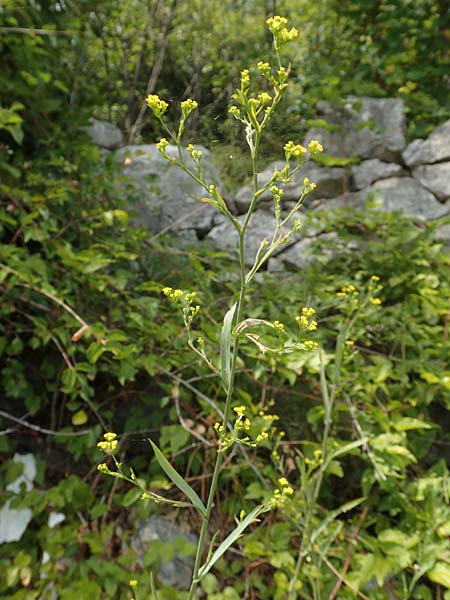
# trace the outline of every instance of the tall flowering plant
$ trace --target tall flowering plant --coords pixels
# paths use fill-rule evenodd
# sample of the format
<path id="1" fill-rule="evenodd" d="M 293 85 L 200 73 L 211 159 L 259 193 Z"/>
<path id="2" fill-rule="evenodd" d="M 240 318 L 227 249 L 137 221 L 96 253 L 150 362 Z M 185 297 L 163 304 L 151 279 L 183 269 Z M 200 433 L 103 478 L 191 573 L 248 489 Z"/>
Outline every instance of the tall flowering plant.
<path id="1" fill-rule="evenodd" d="M 312 140 L 305 146 L 290 140 L 284 146 L 285 164 L 281 170 L 275 170 L 269 180 L 261 185 L 258 179 L 258 162 L 262 136 L 288 85 L 289 67 L 282 64 L 280 49 L 299 35 L 295 28 L 287 29 L 287 18 L 275 16 L 266 21 L 273 38 L 275 65 L 260 61 L 253 72 L 245 68 L 240 74 L 240 85 L 233 95 L 234 104 L 229 110 L 230 115 L 241 124 L 251 156 L 253 189 L 248 209 L 243 218 L 238 220 L 230 211 L 219 188 L 206 180 L 202 167 L 202 152 L 190 143 L 186 147 L 190 162 L 184 159 L 182 138 L 187 120 L 198 107 L 196 100 L 188 99 L 181 103 L 181 116 L 177 130 L 173 132 L 164 119 L 170 105 L 156 95 L 149 95 L 145 101 L 167 134 L 157 144 L 158 151 L 165 159 L 185 172 L 203 188 L 205 195 L 196 200 L 212 205 L 227 218 L 238 235 L 239 270 L 240 282 L 238 295 L 224 316 L 221 330 L 219 355 L 215 358 L 207 351 L 204 336 L 194 335 L 192 324 L 201 308 L 197 303 L 195 293 L 166 287 L 161 291 L 181 312 L 186 330 L 189 348 L 212 370 L 220 376 L 224 395 L 223 418 L 214 427 L 217 434 L 217 450 L 215 464 L 205 504 L 194 490 L 172 466 L 154 442 L 150 441 L 159 465 L 172 482 L 186 496 L 186 501 L 172 501 L 148 489 L 131 469 L 125 469 L 115 456 L 117 445 L 116 435 L 109 431 L 97 446 L 112 458 L 116 469 L 112 469 L 104 463 L 98 466 L 101 472 L 127 481 L 142 490 L 142 498 L 174 505 L 192 507 L 200 514 L 201 524 L 191 584 L 187 599 L 194 598 L 198 585 L 216 563 L 249 526 L 257 522 L 261 514 L 287 504 L 294 491 L 285 476 L 281 476 L 271 498 L 266 502 L 256 506 L 247 515 L 242 511 L 237 519 L 237 525 L 216 548 L 214 535 L 206 551 L 212 511 L 225 456 L 236 443 L 253 449 L 268 439 L 267 430 L 251 436 L 251 423 L 246 407 L 235 402 L 235 379 L 240 343 L 243 338 L 256 344 L 260 351 L 282 352 L 287 349 L 307 352 L 317 348 L 317 343 L 310 339 L 310 333 L 316 329 L 315 310 L 306 306 L 296 318 L 299 328 L 294 341 L 286 332 L 285 325 L 279 322 L 244 317 L 247 290 L 255 275 L 274 253 L 302 228 L 297 212 L 308 194 L 316 187 L 305 176 L 301 193 L 294 205 L 286 209 L 283 205 L 283 188 L 310 158 L 324 150 L 318 141 Z M 267 190 L 272 195 L 276 222 L 272 236 L 261 241 L 252 266 L 248 267 L 248 258 L 245 253 L 245 242 L 249 224 L 260 198 Z M 254 332 L 258 328 L 268 328 L 276 334 L 280 342 L 276 349 L 267 347 Z M 169 144 L 174 144 L 178 150 L 174 157 L 167 152 Z M 265 81 L 265 89 L 255 90 L 256 79 Z"/>

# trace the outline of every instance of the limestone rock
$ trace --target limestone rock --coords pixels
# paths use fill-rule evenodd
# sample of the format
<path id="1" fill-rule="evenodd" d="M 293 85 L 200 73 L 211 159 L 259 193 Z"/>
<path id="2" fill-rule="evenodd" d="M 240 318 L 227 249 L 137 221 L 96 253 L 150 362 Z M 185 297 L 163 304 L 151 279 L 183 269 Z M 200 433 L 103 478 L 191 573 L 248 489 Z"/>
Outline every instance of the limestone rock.
<path id="1" fill-rule="evenodd" d="M 308 131 L 305 140 L 305 145 L 312 139 L 316 139 L 321 142 L 326 153 L 336 157 L 346 157 L 357 156 L 365 159 L 374 158 L 389 162 L 395 162 L 399 157 L 406 144 L 404 132 L 405 126 L 404 106 L 402 99 L 386 98 L 358 98 L 350 97 L 341 109 L 327 105 L 325 112 L 326 121 L 331 125 L 331 130 L 315 127 Z M 324 111 L 324 102 L 320 106 Z"/>
<path id="2" fill-rule="evenodd" d="M 247 265 L 252 266 L 261 243 L 266 239 L 270 240 L 275 232 L 276 226 L 276 218 L 271 214 L 264 210 L 258 210 L 252 216 L 249 223 L 246 234 L 246 244 L 245 248 L 246 260 Z M 209 233 L 206 237 L 205 240 L 210 242 L 213 246 L 219 250 L 236 254 L 238 249 L 238 234 L 226 217 L 221 215 L 216 220 L 217 224 Z M 244 216 L 240 216 L 237 220 L 242 224 L 244 220 Z M 287 246 L 281 246 L 275 254 L 277 254 Z M 295 242 L 294 235 L 291 243 Z"/>
<path id="3" fill-rule="evenodd" d="M 19 541 L 25 532 L 33 516 L 31 508 L 10 508 L 11 501 L 9 498 L 0 510 L 0 544 Z M 17 479 L 6 486 L 6 490 L 19 495 L 23 486 L 29 492 L 33 487 L 33 483 L 37 473 L 36 460 L 33 454 L 20 454 L 16 453 L 13 458 L 14 462 L 22 465 L 23 470 Z"/>
<path id="4" fill-rule="evenodd" d="M 450 160 L 450 119 L 433 130 L 429 137 L 425 140 L 419 139 L 414 140 L 407 146 L 402 155 L 405 164 L 410 168 L 422 164 L 430 164 L 442 161 Z"/>
<path id="5" fill-rule="evenodd" d="M 181 539 L 188 543 L 197 544 L 197 540 L 196 536 L 183 530 L 177 523 L 164 517 L 157 515 L 153 515 L 146 521 L 138 524 L 138 530 L 136 535 L 132 541 L 132 546 L 136 553 L 138 563 L 143 566 L 145 554 L 152 542 L 168 543 L 172 543 L 177 539 Z M 191 582 L 192 573 L 194 565 L 194 558 L 177 552 L 172 559 L 162 562 L 158 565 L 157 574 L 160 580 L 165 584 L 176 588 L 180 590 L 188 590 Z"/>
<path id="6" fill-rule="evenodd" d="M 399 164 L 383 162 L 378 159 L 370 159 L 352 167 L 351 171 L 354 187 L 356 190 L 360 190 L 371 185 L 372 183 L 381 179 L 397 176 L 401 176 L 404 172 L 403 168 Z"/>
<path id="7" fill-rule="evenodd" d="M 365 206 L 366 198 L 371 194 L 379 195 L 382 201 L 380 210 L 387 212 L 401 211 L 405 214 L 420 220 L 433 220 L 450 213 L 450 205 L 443 205 L 435 198 L 431 192 L 414 179 L 409 177 L 394 177 L 381 180 L 366 188 L 357 192 L 342 195 L 329 200 L 321 200 L 317 202 L 316 208 L 322 209 L 353 208 L 363 210 Z"/>
<path id="8" fill-rule="evenodd" d="M 136 215 L 137 224 L 153 233 L 164 231 L 176 233 L 185 230 L 195 230 L 201 237 L 212 228 L 216 209 L 207 203 L 196 201 L 191 197 L 204 197 L 206 194 L 204 189 L 188 175 L 160 155 L 155 145 L 127 146 L 119 150 L 117 154 L 122 163 L 123 174 L 128 178 L 127 196 L 134 201 L 133 208 Z M 198 147 L 203 153 L 203 172 L 208 183 L 221 186 L 216 168 L 208 160 L 209 153 L 206 149 Z M 177 147 L 170 145 L 166 149 L 168 156 L 178 157 Z M 187 152 L 183 151 L 183 157 L 186 164 L 192 168 L 192 162 Z"/>
<path id="9" fill-rule="evenodd" d="M 88 127 L 87 131 L 92 141 L 101 148 L 111 150 L 119 148 L 123 143 L 123 138 L 122 133 L 118 127 L 114 124 L 109 122 L 99 120 L 92 118 L 90 122 L 90 126 Z"/>
<path id="10" fill-rule="evenodd" d="M 321 234 L 315 238 L 305 237 L 287 249 L 276 257 L 276 260 L 282 263 L 288 267 L 297 270 L 303 269 L 319 259 L 325 262 L 330 259 L 336 254 L 336 250 L 332 244 L 337 241 L 337 234 L 333 232 Z"/>
<path id="11" fill-rule="evenodd" d="M 297 202 L 302 193 L 304 177 L 308 177 L 311 183 L 315 183 L 317 187 L 315 191 L 307 196 L 308 200 L 314 197 L 328 198 L 341 193 L 345 191 L 347 187 L 347 175 L 345 169 L 336 167 L 332 168 L 322 166 L 312 162 L 308 162 L 292 179 L 292 182 L 284 185 L 276 184 L 283 189 L 285 193 L 283 198 L 283 202 Z M 249 184 L 239 190 L 234 199 L 234 203 L 240 213 L 245 213 L 250 205 L 253 187 Z M 285 166 L 284 162 L 276 161 L 258 175 L 258 186 L 266 185 L 273 175 L 275 170 L 280 170 Z M 273 197 L 268 189 L 258 199 L 258 204 L 271 205 L 273 201 Z"/>
<path id="12" fill-rule="evenodd" d="M 444 162 L 428 165 L 421 165 L 414 168 L 412 172 L 414 177 L 425 187 L 433 193 L 440 201 L 444 202 L 450 198 L 450 162 Z"/>

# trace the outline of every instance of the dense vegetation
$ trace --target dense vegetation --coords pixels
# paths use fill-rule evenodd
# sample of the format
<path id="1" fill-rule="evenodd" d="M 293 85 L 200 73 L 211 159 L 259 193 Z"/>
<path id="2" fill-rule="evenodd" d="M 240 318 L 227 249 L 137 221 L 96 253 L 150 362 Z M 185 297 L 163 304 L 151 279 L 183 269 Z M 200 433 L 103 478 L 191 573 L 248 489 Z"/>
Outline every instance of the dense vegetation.
<path id="1" fill-rule="evenodd" d="M 1 505 L 13 496 L 5 488 L 21 472 L 12 455 L 33 452 L 39 464 L 34 488 L 14 499 L 11 507 L 30 507 L 34 516 L 21 541 L 0 545 L 0 598 L 50 598 L 54 588 L 62 599 L 150 597 L 148 572 L 174 553 L 175 547 L 151 543 L 140 566 L 131 545 L 135 524 L 156 510 L 125 483 L 101 477 L 95 466 L 103 460 L 96 446 L 104 430 L 120 433 L 120 457 L 155 489 L 177 501 L 182 495 L 163 477 L 146 440 L 151 436 L 202 497 L 215 455 L 215 431 L 208 399 L 221 409 L 220 382 L 188 351 L 179 315 L 160 293 L 164 285 L 197 291 L 202 307 L 197 326 L 213 346 L 219 346 L 220 320 L 237 287 L 236 266 L 224 256 L 203 248 L 180 250 L 170 239 L 152 238 L 128 223 L 133 209 L 120 192 L 126 184 L 110 156 L 104 160 L 83 131 L 91 115 L 116 121 L 130 141 L 155 141 L 160 132 L 144 110 L 144 96 L 153 92 L 177 100 L 195 96 L 202 108 L 190 122 L 188 134 L 212 149 L 231 187 L 243 179 L 242 165 L 220 159 L 246 151 L 227 113 L 240 70 L 271 52 L 264 22 L 274 12 L 287 15 L 300 32 L 300 41 L 284 51 L 292 66 L 291 84 L 262 152 L 271 159 L 287 139 L 302 136 L 319 98 L 337 101 L 348 94 L 404 97 L 407 106 L 410 137 L 424 134 L 448 117 L 449 15 L 445 1 L 287 1 L 79 1 L 5 0 L 0 7 L 0 239 L 0 378 L 2 390 L 0 448 Z M 410 218 L 383 214 L 369 206 L 363 213 L 328 213 L 321 216 L 325 230 L 339 233 L 331 259 L 318 248 L 319 264 L 300 273 L 264 274 L 251 288 L 252 316 L 292 324 L 302 305 L 315 307 L 319 326 L 313 337 L 325 351 L 327 374 L 338 374 L 338 393 L 331 417 L 330 460 L 317 499 L 308 494 L 320 465 L 320 443 L 324 421 L 319 354 L 264 356 L 247 346 L 237 381 L 237 401 L 246 405 L 257 429 L 271 434 L 267 445 L 245 455 L 237 452 L 222 477 L 214 530 L 229 530 L 237 510 L 268 498 L 279 477 L 286 475 L 296 492 L 285 508 L 263 515 L 263 527 L 253 529 L 202 583 L 207 600 L 286 597 L 305 529 L 308 533 L 297 598 L 450 598 L 448 432 L 450 392 L 448 357 L 450 256 L 433 237 L 433 224 L 416 225 Z M 374 276 L 379 277 L 378 302 L 354 303 L 354 292 L 365 298 Z M 159 599 L 184 598 L 183 593 L 158 583 Z M 343 355 L 335 351 L 344 323 L 351 323 Z M 50 529 L 49 515 L 63 512 L 66 520 Z M 193 521 L 196 514 L 172 512 L 171 516 Z M 358 245 L 358 253 L 346 252 L 349 241 Z M 176 550 L 192 554 L 189 543 Z M 130 578 L 139 584 L 130 592 Z"/>

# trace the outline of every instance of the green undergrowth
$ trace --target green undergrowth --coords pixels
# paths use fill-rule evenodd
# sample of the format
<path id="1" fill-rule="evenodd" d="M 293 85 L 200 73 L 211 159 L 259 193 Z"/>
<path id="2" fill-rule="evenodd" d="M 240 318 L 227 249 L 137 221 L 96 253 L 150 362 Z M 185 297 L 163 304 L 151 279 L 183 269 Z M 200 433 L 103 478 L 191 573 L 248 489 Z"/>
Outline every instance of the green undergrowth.
<path id="1" fill-rule="evenodd" d="M 2 428 L 1 503 L 32 510 L 32 520 L 20 541 L 0 545 L 0 598 L 11 599 L 50 598 L 53 585 L 61 598 L 131 598 L 129 580 L 137 580 L 136 598 L 149 598 L 149 573 L 177 550 L 189 555 L 191 546 L 158 548 L 151 541 L 141 566 L 130 544 L 138 521 L 155 510 L 124 482 L 100 477 L 94 467 L 103 460 L 96 446 L 100 433 L 110 430 L 120 433 L 119 455 L 155 490 L 174 501 L 184 499 L 158 468 L 146 438 L 154 439 L 202 498 L 203 480 L 211 472 L 215 450 L 201 441 L 213 442 L 215 418 L 208 401 L 220 411 L 220 381 L 188 352 L 177 314 L 161 294 L 163 286 L 196 290 L 202 307 L 198 327 L 218 346 L 218 320 L 237 285 L 228 257 L 203 247 L 184 250 L 166 238 L 155 240 L 128 225 L 128 211 L 116 193 L 120 182 L 108 172 L 100 176 L 97 158 L 88 147 L 77 162 L 63 161 L 26 173 L 21 185 L 2 185 L 0 251 Z M 331 255 L 318 243 L 316 262 L 302 272 L 264 273 L 250 287 L 250 317 L 280 320 L 293 328 L 300 307 L 314 306 L 319 324 L 313 338 L 324 348 L 327 373 L 331 376 L 339 359 L 341 376 L 329 442 L 332 459 L 326 467 L 320 495 L 309 518 L 310 544 L 305 550 L 297 592 L 299 598 L 328 597 L 338 585 L 335 597 L 385 599 L 391 591 L 400 598 L 429 599 L 450 596 L 448 474 L 450 380 L 448 342 L 450 260 L 448 252 L 433 236 L 434 226 L 369 209 L 359 212 L 327 212 L 318 217 L 324 230 L 337 232 Z M 320 356 L 314 351 L 306 355 L 261 353 L 244 343 L 236 384 L 236 396 L 252 418 L 253 435 L 267 431 L 271 442 L 245 454 L 237 452 L 221 480 L 213 529 L 229 530 L 236 507 L 266 500 L 282 471 L 296 492 L 286 506 L 261 517 L 263 526 L 249 532 L 201 583 L 206 599 L 286 598 L 305 522 L 303 489 L 320 466 L 320 446 L 324 415 L 320 394 Z M 33 453 L 39 466 L 33 489 L 15 496 L 5 489 L 20 473 L 13 454 Z M 336 357 L 335 344 L 342 322 L 354 315 L 354 321 L 342 356 Z M 366 293 L 375 280 L 379 300 L 355 306 L 354 299 Z M 157 582 L 160 599 L 183 599 L 186 595 Z M 191 524 L 196 517 L 170 508 L 168 515 Z M 48 524 L 50 513 L 64 513 L 64 521 L 51 529 Z"/>

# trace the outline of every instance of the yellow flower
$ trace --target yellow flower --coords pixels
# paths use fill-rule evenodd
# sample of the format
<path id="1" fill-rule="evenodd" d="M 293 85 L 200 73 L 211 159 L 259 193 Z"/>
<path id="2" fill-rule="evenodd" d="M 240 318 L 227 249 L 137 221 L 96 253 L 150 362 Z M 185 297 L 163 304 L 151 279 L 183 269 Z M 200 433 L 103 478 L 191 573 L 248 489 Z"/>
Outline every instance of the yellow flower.
<path id="1" fill-rule="evenodd" d="M 275 32 L 279 32 L 284 29 L 284 27 L 287 23 L 288 22 L 287 18 L 279 16 L 276 16 L 269 18 L 265 21 L 271 31 L 275 33 Z"/>
<path id="2" fill-rule="evenodd" d="M 294 144 L 294 142 L 290 141 L 284 146 L 285 155 L 288 162 L 291 157 L 297 158 L 295 159 L 299 160 L 304 157 L 306 153 L 306 149 L 302 145 L 298 144 Z"/>
<path id="3" fill-rule="evenodd" d="M 261 104 L 269 104 L 272 99 L 272 97 L 267 92 L 263 92 L 258 95 L 259 102 L 260 100 Z"/>
<path id="4" fill-rule="evenodd" d="M 155 116 L 159 118 L 166 112 L 168 107 L 168 103 L 160 99 L 158 95 L 149 95 L 146 99 L 147 104 L 152 110 Z"/>
<path id="5" fill-rule="evenodd" d="M 269 78 L 270 78 L 271 72 L 271 68 L 269 63 L 265 62 L 259 61 L 257 65 L 257 67 L 260 72 L 264 77 Z"/>
<path id="6" fill-rule="evenodd" d="M 311 155 L 314 155 L 323 152 L 323 146 L 316 140 L 311 140 L 308 145 Z"/>
<path id="7" fill-rule="evenodd" d="M 161 138 L 157 144 L 156 145 L 159 152 L 159 153 L 163 155 L 163 156 L 166 155 L 166 148 L 169 144 L 168 140 L 165 138 Z"/>
<path id="8" fill-rule="evenodd" d="M 97 447 L 99 448 L 107 454 L 112 455 L 115 451 L 119 442 L 116 440 L 117 434 L 110 432 L 109 433 L 105 433 L 103 437 L 104 441 L 97 443 Z M 102 465 L 102 471 L 104 468 Z"/>
<path id="9" fill-rule="evenodd" d="M 182 115 L 184 119 L 186 119 L 192 111 L 198 108 L 198 104 L 195 100 L 189 99 L 186 100 L 182 102 L 181 101 L 181 105 Z"/>

